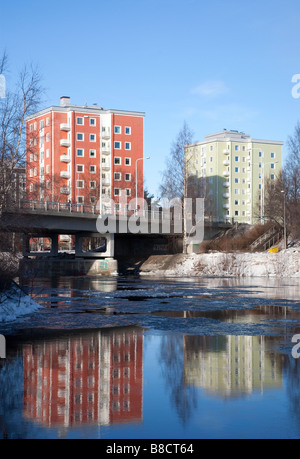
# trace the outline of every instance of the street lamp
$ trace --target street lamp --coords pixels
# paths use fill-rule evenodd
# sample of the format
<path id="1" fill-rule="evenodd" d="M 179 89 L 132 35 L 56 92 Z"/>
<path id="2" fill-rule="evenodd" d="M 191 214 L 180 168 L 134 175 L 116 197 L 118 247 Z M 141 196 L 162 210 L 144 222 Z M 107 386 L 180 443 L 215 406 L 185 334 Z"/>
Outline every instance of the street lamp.
<path id="1" fill-rule="evenodd" d="M 143 158 L 138 158 L 136 161 L 136 210 L 137 212 L 137 207 L 138 191 L 138 181 L 137 166 L 138 161 L 146 159 L 150 159 L 150 157 L 141 157 Z"/>
<path id="2" fill-rule="evenodd" d="M 284 249 L 288 248 L 287 247 L 286 230 L 286 195 L 284 190 L 281 190 L 281 194 L 282 192 L 284 196 Z"/>

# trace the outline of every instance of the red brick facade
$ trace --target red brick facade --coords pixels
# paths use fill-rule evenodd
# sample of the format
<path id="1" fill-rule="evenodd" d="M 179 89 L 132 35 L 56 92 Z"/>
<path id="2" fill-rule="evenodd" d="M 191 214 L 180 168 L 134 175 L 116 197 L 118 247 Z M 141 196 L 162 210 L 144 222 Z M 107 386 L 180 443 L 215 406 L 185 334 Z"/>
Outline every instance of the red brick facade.
<path id="1" fill-rule="evenodd" d="M 111 198 L 116 203 L 127 201 L 136 197 L 136 183 L 138 199 L 143 197 L 143 173 L 144 113 L 138 112 L 128 112 L 117 110 L 107 110 L 97 106 L 92 107 L 71 105 L 69 98 L 61 98 L 61 105 L 38 112 L 27 119 L 27 199 L 32 200 L 90 205 L 103 204 L 108 206 Z"/>

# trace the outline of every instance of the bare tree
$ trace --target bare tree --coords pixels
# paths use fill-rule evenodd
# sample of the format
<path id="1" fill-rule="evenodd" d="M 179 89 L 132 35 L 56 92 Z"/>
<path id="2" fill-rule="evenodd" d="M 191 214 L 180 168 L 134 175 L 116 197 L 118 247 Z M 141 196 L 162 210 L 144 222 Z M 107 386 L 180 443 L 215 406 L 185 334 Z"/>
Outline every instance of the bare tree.
<path id="1" fill-rule="evenodd" d="M 25 137 L 26 117 L 35 112 L 38 108 L 43 90 L 41 86 L 41 78 L 37 69 L 32 66 L 25 65 L 21 71 L 17 80 L 16 89 L 11 91 L 7 90 L 5 99 L 0 99 L 0 216 L 4 205 L 8 204 L 10 200 L 14 172 L 17 167 L 24 165 L 26 154 L 26 141 Z M 0 73 L 7 73 L 8 65 L 8 60 L 7 55 L 5 51 L 0 59 Z"/>
<path id="2" fill-rule="evenodd" d="M 192 143 L 193 133 L 185 121 L 176 139 L 172 142 L 170 153 L 166 160 L 166 167 L 162 174 L 162 180 L 159 189 L 161 197 L 171 200 L 176 198 L 182 200 L 182 206 L 183 216 L 185 215 L 184 200 L 191 191 L 191 184 L 195 181 L 189 181 L 190 170 L 190 166 L 192 159 L 186 152 L 185 147 L 186 146 Z M 183 252 L 186 253 L 187 246 L 186 219 L 183 218 L 184 225 L 183 232 Z"/>

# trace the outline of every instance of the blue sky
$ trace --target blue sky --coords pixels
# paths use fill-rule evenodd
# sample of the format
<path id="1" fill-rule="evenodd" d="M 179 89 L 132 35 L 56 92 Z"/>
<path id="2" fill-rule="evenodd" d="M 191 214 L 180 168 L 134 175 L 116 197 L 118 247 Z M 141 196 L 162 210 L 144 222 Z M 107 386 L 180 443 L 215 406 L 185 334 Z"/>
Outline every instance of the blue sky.
<path id="1" fill-rule="evenodd" d="M 225 128 L 244 131 L 255 138 L 287 141 L 300 117 L 300 100 L 292 97 L 292 76 L 300 73 L 300 48 L 299 44 L 300 0 L 227 0 L 105 0 L 90 0 L 86 3 L 75 0 L 53 0 L 49 2 L 15 0 L 10 2 L 2 0 L 0 7 L 0 52 L 5 48 L 9 57 L 10 72 L 7 76 L 7 85 L 12 84 L 15 75 L 25 62 L 37 64 L 43 77 L 43 84 L 46 89 L 44 107 L 57 104 L 61 95 L 68 95 L 75 104 L 96 103 L 104 107 L 145 112 L 145 155 L 152 159 L 145 161 L 145 180 L 147 188 L 156 196 L 162 172 L 172 144 L 185 120 L 194 133 L 194 140 L 203 140 L 204 136 Z M 284 157 L 288 150 L 284 145 Z"/>

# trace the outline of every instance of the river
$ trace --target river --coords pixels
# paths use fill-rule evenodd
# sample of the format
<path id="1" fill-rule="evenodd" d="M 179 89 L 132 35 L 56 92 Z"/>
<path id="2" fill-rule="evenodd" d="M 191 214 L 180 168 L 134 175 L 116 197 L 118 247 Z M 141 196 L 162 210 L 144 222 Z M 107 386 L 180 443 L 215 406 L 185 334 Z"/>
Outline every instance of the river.
<path id="1" fill-rule="evenodd" d="M 23 317 L 14 322 L 0 325 L 0 333 L 6 337 L 6 359 L 0 359 L 0 438 L 63 438 L 144 439 L 255 438 L 300 438 L 300 369 L 295 336 L 300 333 L 300 281 L 288 279 L 247 279 L 179 278 L 159 279 L 124 277 L 111 278 L 65 277 L 48 279 L 36 278 L 23 285 L 27 292 L 44 307 L 34 314 Z"/>

